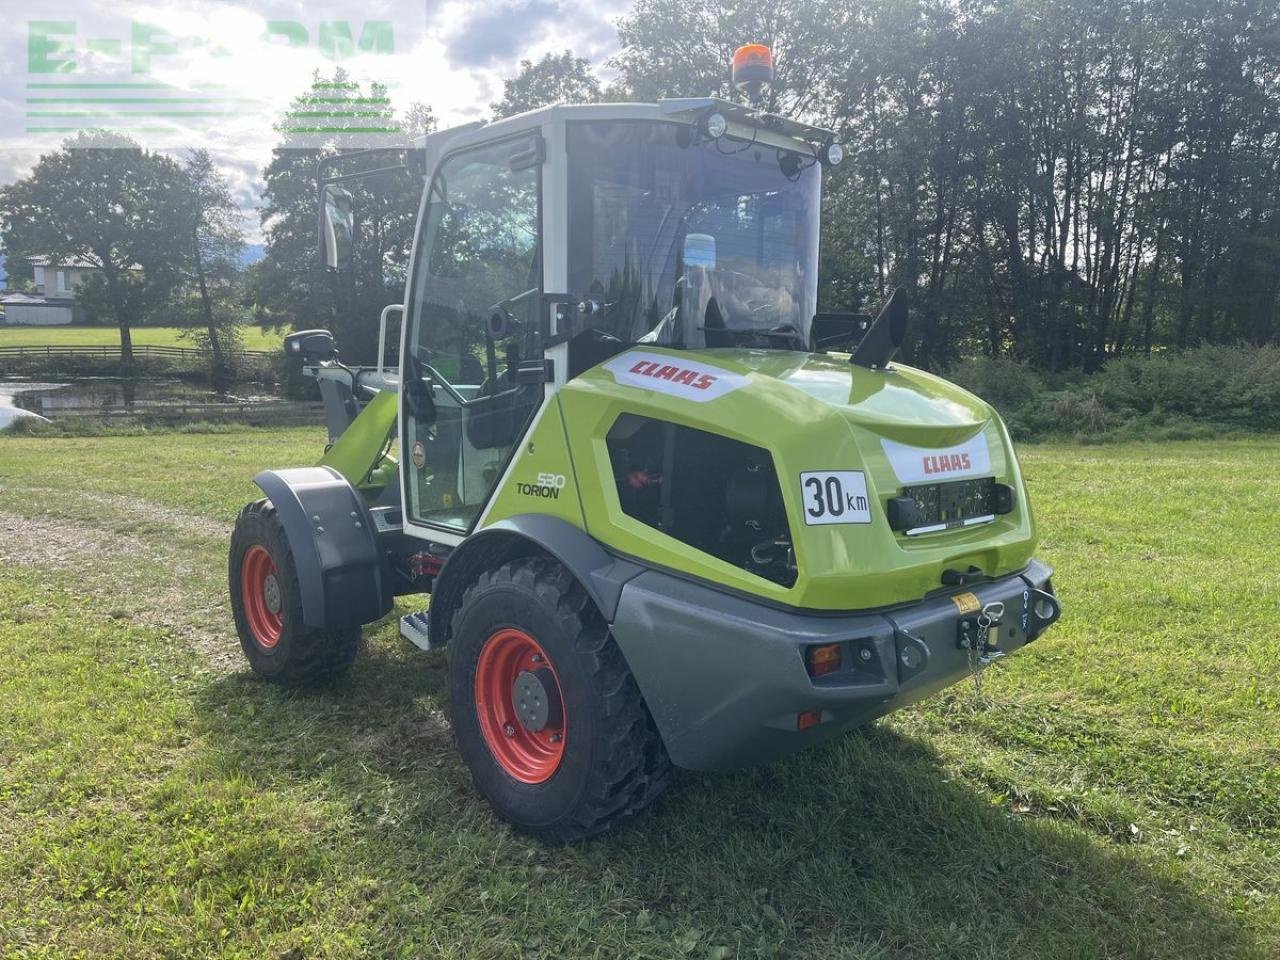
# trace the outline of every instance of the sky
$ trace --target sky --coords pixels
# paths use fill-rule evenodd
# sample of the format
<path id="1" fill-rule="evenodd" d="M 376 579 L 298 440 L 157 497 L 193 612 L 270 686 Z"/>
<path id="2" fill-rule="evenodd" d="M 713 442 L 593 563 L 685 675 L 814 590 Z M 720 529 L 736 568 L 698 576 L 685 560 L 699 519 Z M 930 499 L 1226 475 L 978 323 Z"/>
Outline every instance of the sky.
<path id="1" fill-rule="evenodd" d="M 9 28 L 0 33 L 0 184 L 28 173 L 41 153 L 55 148 L 79 127 L 110 126 L 122 129 L 144 146 L 179 156 L 192 147 L 208 148 L 229 180 L 245 214 L 250 242 L 260 242 L 255 209 L 262 185 L 260 174 L 280 136 L 274 129 L 294 97 L 307 91 L 317 70 L 329 77 L 339 65 L 355 80 L 385 83 L 392 104 L 401 112 L 415 101 L 430 105 L 444 128 L 488 116 L 489 104 L 501 97 L 503 80 L 515 74 L 521 61 L 568 48 L 600 67 L 617 49 L 614 21 L 628 9 L 628 0 L 129 0 L 61 0 L 58 4 L 0 0 Z M 385 142 L 386 136 L 370 132 L 370 144 Z"/>

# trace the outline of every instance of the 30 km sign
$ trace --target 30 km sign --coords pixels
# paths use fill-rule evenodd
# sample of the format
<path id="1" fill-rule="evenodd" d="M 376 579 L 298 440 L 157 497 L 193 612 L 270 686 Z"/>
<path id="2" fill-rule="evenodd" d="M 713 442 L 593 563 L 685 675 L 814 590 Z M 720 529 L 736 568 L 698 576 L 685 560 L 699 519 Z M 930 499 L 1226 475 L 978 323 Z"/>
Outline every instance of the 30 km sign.
<path id="1" fill-rule="evenodd" d="M 870 523 L 872 518 L 864 473 L 858 471 L 836 471 L 832 472 L 806 472 L 801 474 L 802 501 L 805 521 L 807 525 Z"/>

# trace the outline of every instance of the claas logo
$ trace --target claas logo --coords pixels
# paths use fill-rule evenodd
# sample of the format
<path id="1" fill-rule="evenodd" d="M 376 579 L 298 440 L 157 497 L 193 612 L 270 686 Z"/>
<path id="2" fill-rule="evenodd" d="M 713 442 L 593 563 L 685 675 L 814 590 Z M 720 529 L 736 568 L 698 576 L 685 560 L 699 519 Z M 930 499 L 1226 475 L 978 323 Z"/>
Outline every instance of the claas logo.
<path id="1" fill-rule="evenodd" d="M 720 378 L 695 369 L 683 368 L 670 364 L 666 364 L 645 360 L 640 360 L 630 368 L 630 372 L 676 383 L 687 385 L 699 390 L 708 390 Z"/>
<path id="2" fill-rule="evenodd" d="M 954 454 L 928 455 L 921 457 L 925 475 L 971 470 L 971 459 L 968 453 Z"/>

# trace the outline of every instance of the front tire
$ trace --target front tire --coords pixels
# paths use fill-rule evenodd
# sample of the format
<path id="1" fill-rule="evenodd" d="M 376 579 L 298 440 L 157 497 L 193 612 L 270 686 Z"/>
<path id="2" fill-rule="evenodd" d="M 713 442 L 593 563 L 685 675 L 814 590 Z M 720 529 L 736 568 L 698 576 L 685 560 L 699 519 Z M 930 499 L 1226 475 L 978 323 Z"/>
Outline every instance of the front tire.
<path id="1" fill-rule="evenodd" d="M 238 516 L 231 540 L 228 575 L 233 616 L 243 652 L 255 673 L 270 681 L 284 685 L 311 684 L 346 672 L 358 652 L 361 635 L 360 627 L 329 630 L 308 627 L 303 623 L 301 597 L 296 567 L 285 531 L 270 501 L 262 500 L 247 505 Z"/>
<path id="2" fill-rule="evenodd" d="M 520 829 L 548 842 L 572 841 L 597 834 L 649 804 L 667 785 L 671 764 L 634 680 L 603 619 L 577 580 L 554 560 L 527 557 L 486 572 L 467 590 L 453 619 L 448 648 L 451 721 L 459 749 L 478 788 L 499 815 Z"/>

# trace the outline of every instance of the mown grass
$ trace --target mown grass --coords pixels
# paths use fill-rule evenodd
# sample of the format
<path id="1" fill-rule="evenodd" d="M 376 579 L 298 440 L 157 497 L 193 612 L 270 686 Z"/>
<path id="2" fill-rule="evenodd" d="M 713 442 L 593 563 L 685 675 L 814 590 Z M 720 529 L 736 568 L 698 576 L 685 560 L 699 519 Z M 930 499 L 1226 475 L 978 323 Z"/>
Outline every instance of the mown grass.
<path id="1" fill-rule="evenodd" d="M 118 346 L 120 341 L 119 331 L 113 326 L 68 326 L 52 327 L 0 326 L 0 347 L 13 346 Z M 138 326 L 131 329 L 134 345 L 195 347 L 191 328 L 154 326 Z M 242 327 L 243 348 L 247 350 L 277 350 L 280 346 L 283 334 L 277 329 L 264 330 L 256 326 Z"/>
<path id="2" fill-rule="evenodd" d="M 0 953 L 13 957 L 528 957 L 1274 957 L 1280 954 L 1280 579 L 1274 562 L 1280 441 L 1032 448 L 1021 454 L 1067 617 L 1049 636 L 987 674 L 982 701 L 965 684 L 867 730 L 770 768 L 714 777 L 683 775 L 666 801 L 619 834 L 567 849 L 540 848 L 498 823 L 471 789 L 444 722 L 443 657 L 407 646 L 389 622 L 366 631 L 369 648 L 347 680 L 317 691 L 289 694 L 256 681 L 240 663 L 224 602 L 224 534 L 259 468 L 314 460 L 319 430 L 85 438 L 0 438 Z"/>

